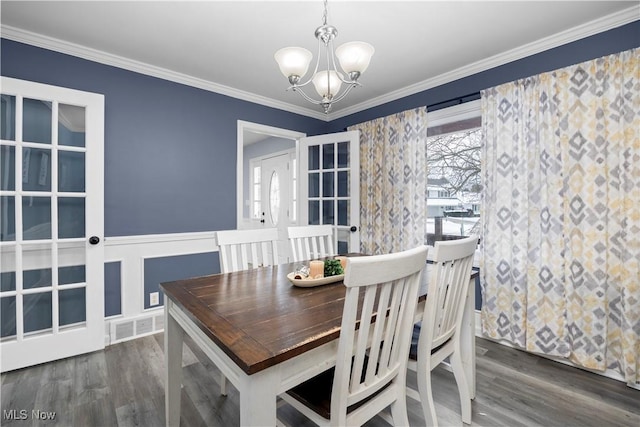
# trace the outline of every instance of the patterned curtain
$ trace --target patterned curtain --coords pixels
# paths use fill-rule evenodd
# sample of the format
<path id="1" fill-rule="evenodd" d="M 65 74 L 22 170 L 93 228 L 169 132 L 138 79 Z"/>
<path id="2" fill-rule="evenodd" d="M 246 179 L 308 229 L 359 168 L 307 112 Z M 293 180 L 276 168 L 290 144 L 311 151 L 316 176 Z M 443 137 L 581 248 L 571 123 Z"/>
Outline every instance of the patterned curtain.
<path id="1" fill-rule="evenodd" d="M 381 254 L 410 249 L 426 242 L 427 206 L 427 178 L 426 145 L 427 131 L 426 108 L 422 107 L 352 126 L 348 130 L 360 130 L 360 199 L 361 252 L 369 254 Z"/>
<path id="2" fill-rule="evenodd" d="M 482 112 L 485 143 L 482 156 L 484 194 L 481 269 L 484 279 L 482 317 L 483 332 L 491 338 L 507 340 L 529 351 L 567 358 L 579 365 L 594 370 L 612 369 L 620 373 L 629 384 L 640 382 L 640 71 L 638 50 L 634 49 L 482 91 Z"/>

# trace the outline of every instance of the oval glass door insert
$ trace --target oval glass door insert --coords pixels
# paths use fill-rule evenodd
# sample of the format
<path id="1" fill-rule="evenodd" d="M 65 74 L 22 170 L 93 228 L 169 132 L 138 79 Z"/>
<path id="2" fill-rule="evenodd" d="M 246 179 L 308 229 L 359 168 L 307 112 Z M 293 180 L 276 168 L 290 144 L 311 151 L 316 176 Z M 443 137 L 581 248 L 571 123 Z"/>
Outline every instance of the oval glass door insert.
<path id="1" fill-rule="evenodd" d="M 269 193 L 269 202 L 271 221 L 274 226 L 278 224 L 280 209 L 280 186 L 278 172 L 274 171 L 271 176 L 270 182 Z"/>

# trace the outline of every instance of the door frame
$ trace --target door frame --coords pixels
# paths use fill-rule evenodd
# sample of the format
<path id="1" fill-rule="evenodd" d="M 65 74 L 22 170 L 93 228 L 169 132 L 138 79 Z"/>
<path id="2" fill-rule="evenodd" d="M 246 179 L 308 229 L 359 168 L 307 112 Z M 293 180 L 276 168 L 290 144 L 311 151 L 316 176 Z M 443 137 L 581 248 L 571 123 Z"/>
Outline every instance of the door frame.
<path id="1" fill-rule="evenodd" d="M 295 140 L 296 159 L 299 161 L 299 138 L 306 137 L 306 133 L 265 125 L 241 120 L 237 120 L 237 158 L 236 195 L 237 199 L 236 206 L 236 229 L 243 229 L 244 189 L 244 136 L 245 132 L 250 132 L 271 136 Z M 299 211 L 297 217 L 300 218 Z M 300 208 L 298 203 L 298 212 Z"/>

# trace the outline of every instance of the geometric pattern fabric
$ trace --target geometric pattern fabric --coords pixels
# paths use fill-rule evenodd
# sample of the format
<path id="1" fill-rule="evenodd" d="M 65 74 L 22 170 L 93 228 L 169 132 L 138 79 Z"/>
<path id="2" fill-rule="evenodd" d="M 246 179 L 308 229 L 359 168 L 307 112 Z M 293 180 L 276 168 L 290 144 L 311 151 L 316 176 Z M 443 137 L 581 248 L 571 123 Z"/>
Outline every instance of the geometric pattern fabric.
<path id="1" fill-rule="evenodd" d="M 427 207 L 427 155 L 426 151 L 427 127 L 427 109 L 424 107 L 406 111 L 352 126 L 348 130 L 360 130 L 360 220 L 361 252 L 369 254 L 383 254 L 410 249 L 426 243 Z"/>
<path id="2" fill-rule="evenodd" d="M 494 339 L 504 339 L 528 351 L 563 357 L 581 366 L 596 370 L 614 369 L 630 384 L 640 381 L 640 66 L 637 48 L 502 85 L 482 91 L 483 148 L 482 153 L 482 260 L 483 288 L 482 327 L 485 334 Z"/>

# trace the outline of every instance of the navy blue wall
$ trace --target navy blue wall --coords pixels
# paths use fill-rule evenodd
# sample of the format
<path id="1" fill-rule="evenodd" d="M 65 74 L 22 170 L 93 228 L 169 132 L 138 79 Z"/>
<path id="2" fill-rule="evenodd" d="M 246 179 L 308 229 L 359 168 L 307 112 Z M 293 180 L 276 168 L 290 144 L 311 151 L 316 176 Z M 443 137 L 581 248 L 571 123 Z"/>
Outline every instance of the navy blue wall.
<path id="1" fill-rule="evenodd" d="M 104 94 L 105 98 L 105 236 L 113 236 L 205 231 L 236 228 L 236 149 L 237 119 L 304 132 L 310 135 L 326 133 L 327 122 L 244 101 L 184 85 L 8 40 L 1 39 L 1 74 L 5 76 Z"/>
<path id="2" fill-rule="evenodd" d="M 212 253 L 155 258 L 149 258 L 144 261 L 144 305 L 145 309 L 151 308 L 150 301 L 150 293 L 155 292 L 160 292 L 160 305 L 164 305 L 164 297 L 161 291 L 158 284 L 183 279 L 187 277 L 198 277 L 212 274 L 220 272 L 218 253 Z M 188 271 L 188 275 L 184 274 Z"/>
<path id="3" fill-rule="evenodd" d="M 329 131 L 336 132 L 343 131 L 349 126 L 417 107 L 431 106 L 428 110 L 432 111 L 452 105 L 446 101 L 472 94 L 476 94 L 481 90 L 526 77 L 553 70 L 640 46 L 640 20 L 635 22 L 531 56 L 429 89 L 410 96 L 359 112 L 330 122 Z M 465 102 L 479 96 L 465 98 Z M 366 75 L 361 82 L 366 86 Z"/>

